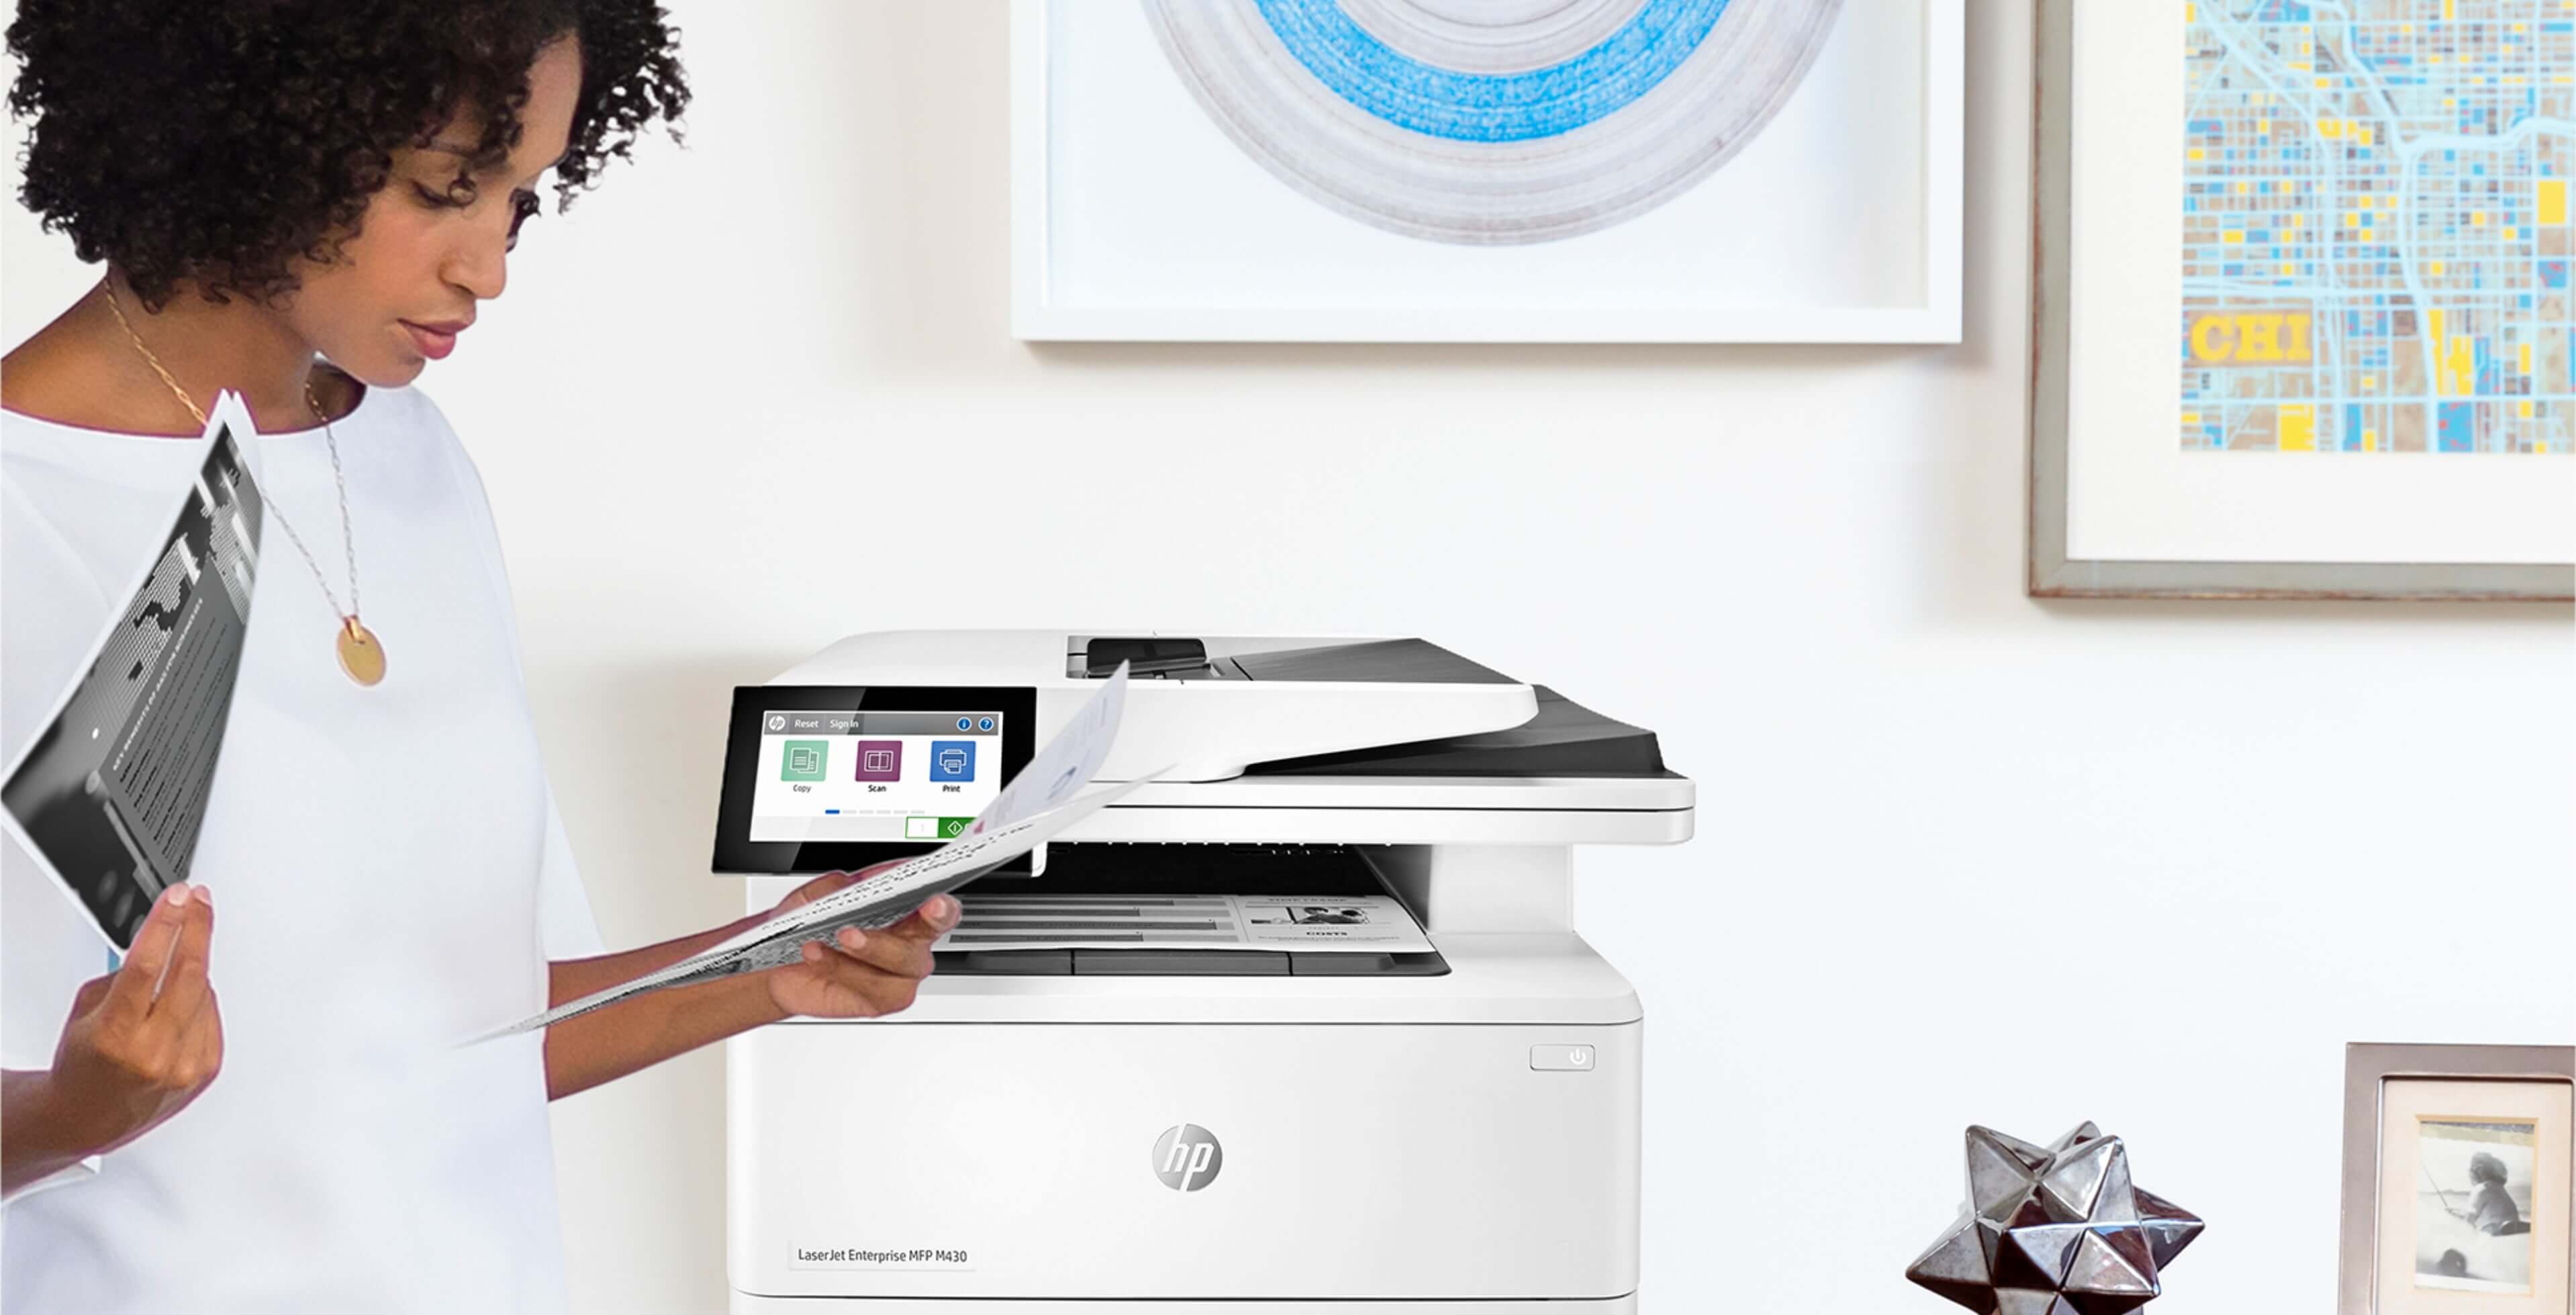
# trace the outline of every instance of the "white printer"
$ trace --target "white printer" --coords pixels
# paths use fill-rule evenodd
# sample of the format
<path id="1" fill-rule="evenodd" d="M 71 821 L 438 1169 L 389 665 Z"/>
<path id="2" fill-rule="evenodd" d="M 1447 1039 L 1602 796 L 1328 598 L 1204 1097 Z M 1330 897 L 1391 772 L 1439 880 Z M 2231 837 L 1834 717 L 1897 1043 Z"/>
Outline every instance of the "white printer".
<path id="1" fill-rule="evenodd" d="M 745 908 L 766 911 L 803 875 L 919 852 L 958 829 L 1123 660 L 1133 676 L 1105 783 L 1179 765 L 1020 863 L 961 891 L 967 911 L 911 1010 L 882 1020 L 785 1022 L 728 1041 L 729 1275 L 735 1312 L 1094 1312 L 1133 1300 L 1160 1312 L 1432 1312 L 1634 1311 L 1638 1281 L 1642 1011 L 1633 987 L 1573 930 L 1571 856 L 1577 843 L 1676 844 L 1693 834 L 1694 783 L 1665 769 L 1654 737 L 1417 639 L 1235 638 L 997 630 L 857 635 L 735 697 L 714 868 L 746 877 Z M 1369 898 L 1409 913 L 1425 946 L 1379 952 L 1193 947 L 1190 919 L 1156 913 L 1217 897 L 1291 899 L 1326 922 Z M 975 948 L 1000 909 L 1036 904 L 1102 912 L 1062 947 Z"/>

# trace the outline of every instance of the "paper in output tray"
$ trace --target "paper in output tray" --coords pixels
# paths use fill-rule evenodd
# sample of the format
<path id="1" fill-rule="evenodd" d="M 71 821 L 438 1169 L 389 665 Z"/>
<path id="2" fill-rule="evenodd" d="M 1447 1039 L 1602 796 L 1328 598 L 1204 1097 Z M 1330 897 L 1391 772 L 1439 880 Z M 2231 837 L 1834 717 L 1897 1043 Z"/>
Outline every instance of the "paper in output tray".
<path id="1" fill-rule="evenodd" d="M 1042 876 L 1005 893 L 967 897 L 961 923 L 936 943 L 938 950 L 983 951 L 1084 948 L 1396 953 L 1429 953 L 1433 949 L 1420 925 L 1398 900 L 1389 895 L 1287 896 L 1212 894 L 1046 894 Z"/>

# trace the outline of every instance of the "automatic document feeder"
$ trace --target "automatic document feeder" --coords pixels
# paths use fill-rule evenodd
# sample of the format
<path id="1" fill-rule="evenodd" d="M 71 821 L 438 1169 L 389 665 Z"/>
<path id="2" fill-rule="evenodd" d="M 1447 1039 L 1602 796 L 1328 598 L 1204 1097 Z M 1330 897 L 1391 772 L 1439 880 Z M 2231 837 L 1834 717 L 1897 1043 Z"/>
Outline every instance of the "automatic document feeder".
<path id="1" fill-rule="evenodd" d="M 746 908 L 764 911 L 804 875 L 923 851 L 974 812 L 1121 660 L 1135 678 L 1103 783 L 1179 765 L 1025 861 L 964 890 L 966 912 L 912 1010 L 879 1021 L 792 1021 L 729 1041 L 729 1271 L 734 1311 L 1015 1312 L 1151 1300 L 1158 1312 L 1406 1312 L 1633 1312 L 1637 1287 L 1641 1009 L 1632 987 L 1572 930 L 1570 858 L 1576 843 L 1673 844 L 1692 835 L 1694 785 L 1664 768 L 1655 737 L 1417 639 L 1179 637 L 1024 631 L 858 635 L 735 697 L 715 869 L 747 876 Z"/>

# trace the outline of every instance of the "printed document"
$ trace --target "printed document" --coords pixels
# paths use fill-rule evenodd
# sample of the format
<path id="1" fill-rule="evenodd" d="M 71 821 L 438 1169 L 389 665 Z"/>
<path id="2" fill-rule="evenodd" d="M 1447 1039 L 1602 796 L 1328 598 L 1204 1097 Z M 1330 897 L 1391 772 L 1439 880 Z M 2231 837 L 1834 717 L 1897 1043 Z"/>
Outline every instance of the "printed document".
<path id="1" fill-rule="evenodd" d="M 796 963 L 806 942 L 827 941 L 848 926 L 872 931 L 900 921 L 930 897 L 962 886 L 1007 861 L 1028 852 L 1084 818 L 1151 781 L 1158 772 L 1083 796 L 1076 794 L 1104 762 L 1114 741 L 1128 683 L 1128 669 L 1123 662 L 1115 674 L 977 817 L 959 839 L 812 902 L 778 914 L 716 946 L 612 988 L 555 1007 L 473 1039 L 477 1041 L 539 1029 L 654 990 Z"/>
<path id="2" fill-rule="evenodd" d="M 117 951 L 127 950 L 161 890 L 188 878 L 236 682 L 256 574 L 264 504 L 243 455 L 256 437 L 240 399 L 224 392 L 208 422 L 197 477 L 178 499 L 176 521 L 158 546 L 135 548 L 140 580 L 90 650 L 79 680 L 65 690 L 46 724 L 21 750 L 0 785 L 0 823 Z"/>

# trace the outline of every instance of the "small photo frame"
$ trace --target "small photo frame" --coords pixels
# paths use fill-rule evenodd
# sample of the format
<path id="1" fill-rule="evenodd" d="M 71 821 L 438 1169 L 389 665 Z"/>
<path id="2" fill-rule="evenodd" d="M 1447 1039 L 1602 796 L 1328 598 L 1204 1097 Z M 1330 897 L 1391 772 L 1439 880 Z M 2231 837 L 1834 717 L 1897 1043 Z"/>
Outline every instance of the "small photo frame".
<path id="1" fill-rule="evenodd" d="M 2570 1315 L 2576 1287 L 2576 1089 L 2576 1047 L 2476 1046 L 2354 1044 L 2347 1047 L 2340 1315 Z"/>

